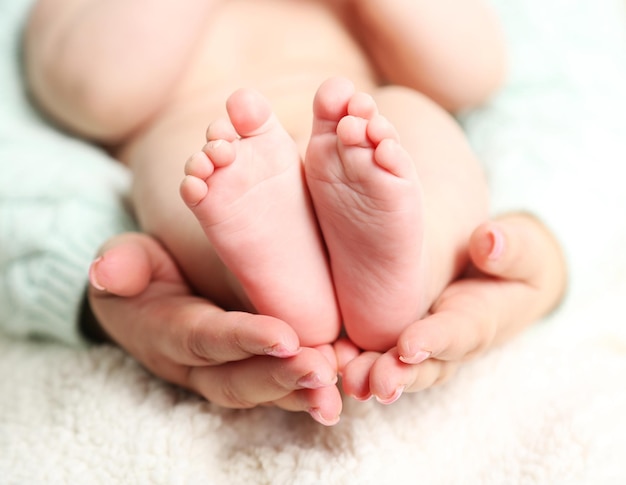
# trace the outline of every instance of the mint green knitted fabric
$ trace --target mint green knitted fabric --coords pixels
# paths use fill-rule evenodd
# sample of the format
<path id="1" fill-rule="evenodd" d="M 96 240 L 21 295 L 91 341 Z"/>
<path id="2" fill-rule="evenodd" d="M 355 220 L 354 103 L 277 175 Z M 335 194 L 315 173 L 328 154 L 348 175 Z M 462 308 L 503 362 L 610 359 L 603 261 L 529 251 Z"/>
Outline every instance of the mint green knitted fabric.
<path id="1" fill-rule="evenodd" d="M 100 150 L 61 134 L 43 121 L 29 103 L 20 78 L 19 63 L 19 29 L 30 2 L 7 2 L 0 6 L 0 130 L 0 331 L 17 336 L 36 336 L 56 339 L 69 343 L 79 343 L 81 338 L 77 330 L 77 314 L 86 285 L 88 268 L 98 247 L 113 234 L 133 229 L 133 223 L 124 206 L 124 197 L 129 185 L 129 176 L 126 170 Z"/>

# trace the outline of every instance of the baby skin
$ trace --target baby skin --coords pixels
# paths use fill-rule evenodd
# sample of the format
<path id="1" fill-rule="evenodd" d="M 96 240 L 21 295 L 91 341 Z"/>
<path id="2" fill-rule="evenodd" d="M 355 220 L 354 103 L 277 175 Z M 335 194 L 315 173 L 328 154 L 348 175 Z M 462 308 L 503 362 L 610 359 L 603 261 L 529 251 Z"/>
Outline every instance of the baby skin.
<path id="1" fill-rule="evenodd" d="M 237 278 L 255 310 L 293 323 L 297 332 L 317 340 L 338 333 L 342 321 L 351 340 L 363 349 L 383 351 L 394 346 L 401 331 L 425 313 L 430 303 L 424 296 L 425 272 L 423 265 L 423 218 L 422 195 L 415 163 L 400 143 L 397 131 L 378 111 L 375 101 L 369 95 L 357 92 L 346 79 L 334 78 L 322 84 L 314 99 L 312 131 L 303 166 L 297 147 L 273 113 L 269 102 L 254 90 L 238 90 L 227 101 L 228 119 L 217 120 L 207 129 L 207 146 L 188 160 L 181 189 L 182 198 L 195 215 L 220 258 Z M 309 328 L 297 328 L 297 322 L 310 322 L 316 318 L 317 335 Z M 302 319 L 301 311 L 308 308 L 316 313 Z M 311 296 L 318 304 L 310 305 Z"/>
<path id="2" fill-rule="evenodd" d="M 289 323 L 296 329 L 304 345 L 317 345 L 334 341 L 339 333 L 341 323 L 335 298 L 330 268 L 309 195 L 304 186 L 301 160 L 296 144 L 279 122 L 267 101 L 253 90 L 238 90 L 227 100 L 228 119 L 217 120 L 207 130 L 207 143 L 203 150 L 190 157 L 185 167 L 186 177 L 181 185 L 181 196 L 197 218 L 219 257 L 234 275 L 255 310 L 260 313 L 277 317 Z"/>

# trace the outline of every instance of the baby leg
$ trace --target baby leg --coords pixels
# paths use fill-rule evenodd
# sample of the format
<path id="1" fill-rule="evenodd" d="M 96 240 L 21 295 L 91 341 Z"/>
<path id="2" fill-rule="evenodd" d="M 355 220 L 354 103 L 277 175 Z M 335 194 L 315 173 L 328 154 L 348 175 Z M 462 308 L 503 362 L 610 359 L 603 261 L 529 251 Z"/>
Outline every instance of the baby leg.
<path id="1" fill-rule="evenodd" d="M 394 346 L 401 331 L 424 314 L 444 286 L 458 274 L 465 261 L 466 246 L 471 231 L 486 214 L 485 186 L 475 161 L 464 144 L 457 145 L 460 134 L 446 115 L 440 115 L 434 106 L 408 90 L 380 92 L 378 102 L 363 93 L 355 93 L 351 84 L 341 79 L 332 79 L 321 86 L 315 99 L 313 131 L 305 163 L 308 184 L 328 249 L 339 303 L 348 335 L 359 347 L 370 350 L 386 350 Z M 399 123 L 391 123 L 378 114 L 378 106 L 384 107 Z M 400 136 L 394 125 L 412 137 L 407 145 L 400 145 Z M 415 133 L 430 123 L 436 124 L 437 132 Z M 440 146 L 454 146 L 451 151 Z M 460 199 L 452 204 L 450 199 Z"/>
<path id="2" fill-rule="evenodd" d="M 303 345 L 312 346 L 331 342 L 339 335 L 340 319 L 326 252 L 303 179 L 302 164 L 296 145 L 274 115 L 267 100 L 254 91 L 238 90 L 226 102 L 229 119 L 216 122 L 208 130 L 208 142 L 203 150 L 190 158 L 185 169 L 187 175 L 181 186 L 181 195 L 196 217 L 220 258 L 236 277 L 257 312 L 280 318 L 295 327 Z"/>

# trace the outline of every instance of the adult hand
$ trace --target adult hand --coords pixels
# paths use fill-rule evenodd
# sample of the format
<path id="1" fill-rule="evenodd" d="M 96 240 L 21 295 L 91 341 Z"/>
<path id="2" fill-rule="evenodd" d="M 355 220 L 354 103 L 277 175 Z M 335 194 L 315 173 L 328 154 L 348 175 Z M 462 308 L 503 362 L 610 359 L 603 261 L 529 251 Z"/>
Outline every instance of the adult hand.
<path id="1" fill-rule="evenodd" d="M 345 392 L 361 401 L 373 396 L 386 405 L 393 402 L 404 392 L 415 392 L 443 382 L 450 378 L 463 362 L 506 340 L 549 312 L 560 302 L 565 290 L 567 277 L 564 257 L 556 239 L 538 220 L 527 214 L 510 214 L 479 226 L 471 237 L 469 248 L 471 263 L 465 275 L 449 285 L 435 302 L 427 316 L 406 328 L 400 336 L 397 345 L 384 354 L 365 352 L 354 358 L 355 350 L 342 341 L 336 353 L 343 376 L 343 384 Z"/>
<path id="2" fill-rule="evenodd" d="M 240 312 L 226 312 L 208 301 L 193 294 L 171 257 L 157 241 L 143 234 L 126 234 L 112 239 L 103 247 L 90 272 L 91 284 L 89 298 L 93 312 L 107 335 L 158 377 L 193 391 L 210 401 L 228 408 L 250 408 L 260 404 L 274 404 L 289 411 L 308 411 L 315 420 L 325 425 L 332 425 L 338 421 L 342 406 L 340 394 L 336 386 L 336 362 L 331 346 L 316 349 L 300 348 L 297 335 L 287 323 L 271 317 Z"/>

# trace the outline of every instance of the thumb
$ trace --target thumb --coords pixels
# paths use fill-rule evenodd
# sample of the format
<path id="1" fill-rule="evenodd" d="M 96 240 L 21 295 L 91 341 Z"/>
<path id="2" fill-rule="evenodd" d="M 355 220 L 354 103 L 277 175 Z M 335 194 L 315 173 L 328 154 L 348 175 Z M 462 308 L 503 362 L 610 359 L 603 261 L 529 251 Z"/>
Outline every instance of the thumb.
<path id="1" fill-rule="evenodd" d="M 480 225 L 471 236 L 469 248 L 470 257 L 475 267 L 483 273 L 498 278 L 522 281 L 535 286 L 543 286 L 547 284 L 554 287 L 565 287 L 566 275 L 566 265 L 563 253 L 557 240 L 541 221 L 529 214 L 523 213 L 511 213 Z"/>
<path id="2" fill-rule="evenodd" d="M 158 279 L 158 274 L 164 269 L 164 265 L 173 264 L 162 246 L 149 236 L 137 233 L 128 233 L 113 237 L 100 249 L 98 257 L 92 263 L 89 272 L 89 279 L 92 287 L 96 290 L 124 297 L 136 296 L 142 293 L 153 279 Z M 173 274 L 177 274 L 176 270 Z"/>

